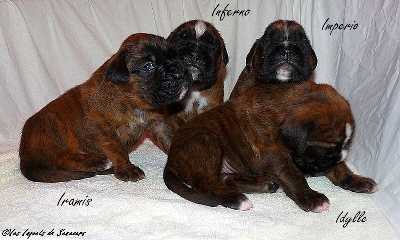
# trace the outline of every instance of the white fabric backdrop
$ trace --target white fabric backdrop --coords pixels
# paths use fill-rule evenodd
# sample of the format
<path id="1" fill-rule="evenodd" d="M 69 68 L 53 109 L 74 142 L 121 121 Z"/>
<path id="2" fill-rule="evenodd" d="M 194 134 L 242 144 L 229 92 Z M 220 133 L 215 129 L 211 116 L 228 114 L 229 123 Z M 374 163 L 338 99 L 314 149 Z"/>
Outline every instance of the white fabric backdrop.
<path id="1" fill-rule="evenodd" d="M 220 31 L 225 41 L 230 59 L 224 97 L 228 97 L 245 63 L 245 56 L 256 38 L 260 37 L 268 24 L 277 19 L 293 19 L 304 25 L 319 59 L 314 80 L 332 85 L 349 100 L 357 123 L 357 133 L 349 159 L 359 173 L 373 178 L 378 182 L 380 191 L 372 196 L 385 211 L 392 223 L 400 232 L 400 154 L 399 149 L 400 99 L 399 72 L 400 13 L 398 0 L 382 0 L 378 1 L 358 0 L 339 1 L 273 0 L 202 1 L 142 0 L 0 0 L 0 153 L 17 148 L 23 123 L 30 116 L 69 88 L 85 81 L 91 73 L 115 52 L 123 40 L 132 33 L 145 32 L 166 36 L 182 22 L 193 19 L 202 19 L 213 23 Z M 251 10 L 247 16 L 227 16 L 222 20 L 212 12 L 218 4 L 221 11 L 229 3 L 228 9 Z M 357 28 L 331 31 L 322 29 L 324 24 L 329 17 L 328 24 L 357 24 Z"/>

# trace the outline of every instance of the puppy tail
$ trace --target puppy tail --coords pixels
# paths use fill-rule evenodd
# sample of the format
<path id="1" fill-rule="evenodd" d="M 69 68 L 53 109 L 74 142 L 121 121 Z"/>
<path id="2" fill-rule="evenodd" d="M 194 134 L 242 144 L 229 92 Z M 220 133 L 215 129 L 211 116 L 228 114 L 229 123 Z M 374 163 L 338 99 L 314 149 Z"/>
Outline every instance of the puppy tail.
<path id="1" fill-rule="evenodd" d="M 21 171 L 24 176 L 29 180 L 36 182 L 49 182 L 47 183 L 63 182 L 72 180 L 76 180 L 93 177 L 98 173 L 94 172 L 88 172 L 74 171 L 58 170 L 40 169 L 21 167 Z"/>
<path id="2" fill-rule="evenodd" d="M 163 178 L 167 188 L 174 192 L 183 198 L 195 203 L 209 206 L 214 207 L 218 206 L 219 204 L 216 199 L 211 196 L 201 193 L 197 191 L 188 185 L 184 183 L 183 179 L 181 179 L 175 171 L 167 166 L 164 170 Z"/>

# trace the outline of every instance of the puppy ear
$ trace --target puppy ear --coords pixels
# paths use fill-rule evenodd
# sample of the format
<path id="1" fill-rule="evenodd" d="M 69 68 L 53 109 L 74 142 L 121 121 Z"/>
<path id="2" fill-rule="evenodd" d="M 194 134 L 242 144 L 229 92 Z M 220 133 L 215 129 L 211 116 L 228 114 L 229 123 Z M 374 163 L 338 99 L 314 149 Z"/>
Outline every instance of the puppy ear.
<path id="1" fill-rule="evenodd" d="M 313 124 L 309 123 L 303 126 L 297 126 L 286 124 L 282 125 L 279 129 L 279 134 L 282 139 L 283 143 L 290 149 L 298 156 L 304 153 L 306 146 L 307 139 L 308 133 L 311 129 L 313 126 Z"/>
<path id="2" fill-rule="evenodd" d="M 109 62 L 106 68 L 105 74 L 105 78 L 110 81 L 114 83 L 123 83 L 128 82 L 130 78 L 128 77 L 130 76 L 126 61 L 125 60 L 125 50 L 121 50 L 115 54 L 114 55 L 109 61 Z"/>
<path id="3" fill-rule="evenodd" d="M 247 68 L 251 68 L 253 64 L 253 58 L 255 54 L 257 48 L 258 48 L 260 40 L 258 38 L 248 53 L 246 57 L 246 66 Z"/>
<path id="4" fill-rule="evenodd" d="M 229 60 L 228 51 L 227 53 L 226 47 L 223 41 L 222 42 L 222 49 L 223 47 L 222 52 L 223 58 L 223 62 L 225 66 L 228 64 Z"/>
<path id="5" fill-rule="evenodd" d="M 315 69 L 317 65 L 317 58 L 315 53 L 312 47 L 311 46 L 310 44 L 310 62 L 313 70 L 315 70 Z"/>
<path id="6" fill-rule="evenodd" d="M 171 32 L 167 38 L 167 41 L 171 42 L 175 42 L 186 38 L 188 37 L 188 33 L 190 33 L 190 28 L 185 24 L 183 24 L 181 25 Z"/>

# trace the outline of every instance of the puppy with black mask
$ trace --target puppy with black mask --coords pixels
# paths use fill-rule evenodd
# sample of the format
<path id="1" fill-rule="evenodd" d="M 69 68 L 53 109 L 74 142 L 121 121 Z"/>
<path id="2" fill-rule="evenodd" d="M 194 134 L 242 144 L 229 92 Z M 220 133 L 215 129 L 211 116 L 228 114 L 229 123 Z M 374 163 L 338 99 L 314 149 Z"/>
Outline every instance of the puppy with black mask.
<path id="1" fill-rule="evenodd" d="M 279 187 L 304 211 L 322 212 L 328 210 L 330 202 L 325 195 L 313 190 L 309 187 L 305 178 L 309 176 L 325 176 L 336 185 L 344 189 L 356 192 L 371 193 L 377 191 L 377 184 L 371 179 L 353 174 L 345 163 L 355 130 L 355 123 L 349 104 L 335 89 L 328 85 L 315 83 L 309 79 L 316 65 L 316 58 L 300 26 L 281 22 L 271 24 L 267 30 L 265 36 L 257 41 L 247 57 L 247 66 L 239 79 L 235 94 L 225 103 L 195 117 L 179 128 L 174 135 L 164 172 L 164 181 L 168 188 L 189 201 L 210 206 L 220 205 L 234 209 L 249 210 L 253 205 L 243 193 L 262 193 L 275 192 Z"/>
<path id="2" fill-rule="evenodd" d="M 180 58 L 185 64 L 192 77 L 192 84 L 186 97 L 180 102 L 168 108 L 170 113 L 173 125 L 177 128 L 191 118 L 222 103 L 224 99 L 224 79 L 226 75 L 226 66 L 229 61 L 228 55 L 224 41 L 217 29 L 210 23 L 199 20 L 194 20 L 183 23 L 179 26 L 169 35 L 167 39 L 169 43 L 175 50 Z"/>
<path id="3" fill-rule="evenodd" d="M 328 85 L 306 81 L 299 83 L 276 84 L 256 83 L 239 96 L 194 118 L 179 128 L 174 135 L 164 172 L 164 181 L 168 188 L 189 201 L 210 206 L 220 205 L 234 209 L 247 210 L 254 206 L 243 193 L 265 193 L 277 191 L 278 186 L 304 211 L 322 212 L 328 210 L 330 202 L 326 196 L 309 188 L 305 176 L 325 176 L 335 184 L 345 189 L 357 192 L 372 193 L 377 191 L 377 185 L 373 180 L 352 173 L 345 163 L 355 130 L 355 123 L 348 103 L 337 91 Z"/>
<path id="4" fill-rule="evenodd" d="M 309 80 L 312 74 L 317 65 L 317 58 L 308 38 L 302 26 L 295 21 L 283 20 L 277 20 L 269 25 L 266 29 L 262 37 L 256 40 L 248 54 L 246 60 L 246 66 L 243 70 L 230 96 L 232 98 L 238 96 L 247 89 L 258 81 L 269 83 L 294 83 Z M 256 68 L 258 71 L 254 72 Z"/>
<path id="5" fill-rule="evenodd" d="M 141 33 L 129 36 L 122 44 L 119 50 L 99 68 L 94 73 L 86 82 L 71 89 L 50 103 L 27 120 L 22 131 L 19 153 L 21 161 L 20 166 L 22 174 L 29 180 L 43 182 L 59 182 L 92 177 L 98 174 L 114 173 L 115 177 L 124 181 L 136 181 L 144 178 L 145 174 L 141 169 L 130 162 L 128 154 L 136 147 L 145 136 L 150 137 L 163 151 L 168 152 L 172 135 L 172 128 L 165 117 L 164 106 L 182 100 L 185 96 L 191 83 L 190 76 L 182 62 L 168 45 L 166 39 L 153 35 Z"/>

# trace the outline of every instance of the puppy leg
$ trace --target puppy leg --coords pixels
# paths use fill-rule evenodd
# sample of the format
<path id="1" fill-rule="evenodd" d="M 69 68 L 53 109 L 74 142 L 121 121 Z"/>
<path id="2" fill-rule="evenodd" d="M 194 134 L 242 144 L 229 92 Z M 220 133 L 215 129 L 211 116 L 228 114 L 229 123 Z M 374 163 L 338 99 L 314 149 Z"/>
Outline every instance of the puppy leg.
<path id="1" fill-rule="evenodd" d="M 245 211 L 250 209 L 253 205 L 247 198 L 245 195 L 239 192 L 232 187 L 227 186 L 223 183 L 217 180 L 211 180 L 204 176 L 197 175 L 202 178 L 197 179 L 196 183 L 191 185 L 187 184 L 179 175 L 175 170 L 167 166 L 164 170 L 163 178 L 166 185 L 169 189 L 182 197 L 192 202 L 199 204 L 215 207 L 219 205 L 237 210 Z"/>
<path id="2" fill-rule="evenodd" d="M 329 209 L 329 199 L 325 195 L 311 189 L 308 184 L 305 178 L 303 173 L 296 167 L 288 155 L 286 158 L 279 153 L 271 155 L 272 151 L 264 156 L 271 160 L 277 159 L 268 166 L 272 169 L 266 170 L 269 172 L 274 173 L 275 176 L 273 176 L 274 180 L 278 185 L 282 187 L 287 196 L 293 200 L 299 207 L 305 211 L 311 211 L 319 213 L 325 211 Z M 280 159 L 278 159 L 280 155 Z"/>
<path id="3" fill-rule="evenodd" d="M 196 183 L 196 186 L 193 186 L 193 189 L 198 192 L 205 195 L 212 196 L 216 201 L 219 205 L 237 210 L 246 211 L 253 207 L 253 205 L 249 199 L 243 194 L 233 187 L 227 186 L 223 182 L 219 181 L 207 181 L 200 185 Z"/>
<path id="4" fill-rule="evenodd" d="M 276 183 L 272 182 L 271 178 L 267 176 L 252 176 L 236 173 L 232 174 L 227 174 L 221 178 L 223 179 L 223 180 L 227 186 L 232 187 L 243 193 L 273 193 L 277 191 L 279 187 Z"/>
<path id="5" fill-rule="evenodd" d="M 228 186 L 220 179 L 221 171 L 221 164 L 223 156 L 223 151 L 218 137 L 211 133 L 207 135 L 207 130 L 202 130 L 202 133 L 196 132 L 192 133 L 188 130 L 182 139 L 177 139 L 173 143 L 164 172 L 164 182 L 168 188 L 182 197 L 190 201 L 200 204 L 211 206 L 221 205 L 229 208 L 241 210 L 247 210 L 252 207 L 252 203 L 248 200 L 246 196 L 233 187 Z"/>
<path id="6" fill-rule="evenodd" d="M 153 130 L 148 134 L 151 136 L 149 136 L 160 149 L 164 152 L 168 154 L 170 148 L 172 136 L 173 136 L 172 127 L 165 121 L 166 122 L 162 121 L 160 122 L 156 122 L 154 123 L 149 127 Z"/>
<path id="7" fill-rule="evenodd" d="M 47 166 L 31 164 L 27 164 L 21 161 L 21 171 L 26 178 L 32 181 L 43 182 L 62 182 L 66 181 L 82 179 L 92 177 L 98 174 L 109 174 L 112 169 L 112 165 L 111 161 L 102 156 L 98 154 L 80 154 L 82 153 L 72 154 L 71 153 L 67 154 L 59 155 L 57 159 L 53 163 L 51 166 Z"/>
<path id="8" fill-rule="evenodd" d="M 117 141 L 105 140 L 106 144 L 103 144 L 102 149 L 107 158 L 111 160 L 114 168 L 114 173 L 115 177 L 123 181 L 137 181 L 145 178 L 144 172 L 138 167 L 132 164 L 129 159 L 129 152 L 125 150 L 123 146 L 121 146 Z"/>
<path id="9" fill-rule="evenodd" d="M 327 173 L 326 176 L 330 181 L 341 188 L 355 192 L 366 193 L 373 193 L 378 190 L 377 183 L 371 179 L 354 174 L 345 164 L 343 161 L 335 166 L 332 170 Z"/>
<path id="10" fill-rule="evenodd" d="M 95 153 L 79 153 L 73 154 L 69 153 L 71 154 L 66 154 L 58 159 L 56 162 L 56 167 L 61 170 L 71 171 L 76 172 L 85 172 L 99 174 L 108 174 L 112 168 L 112 162 L 103 155 Z"/>

